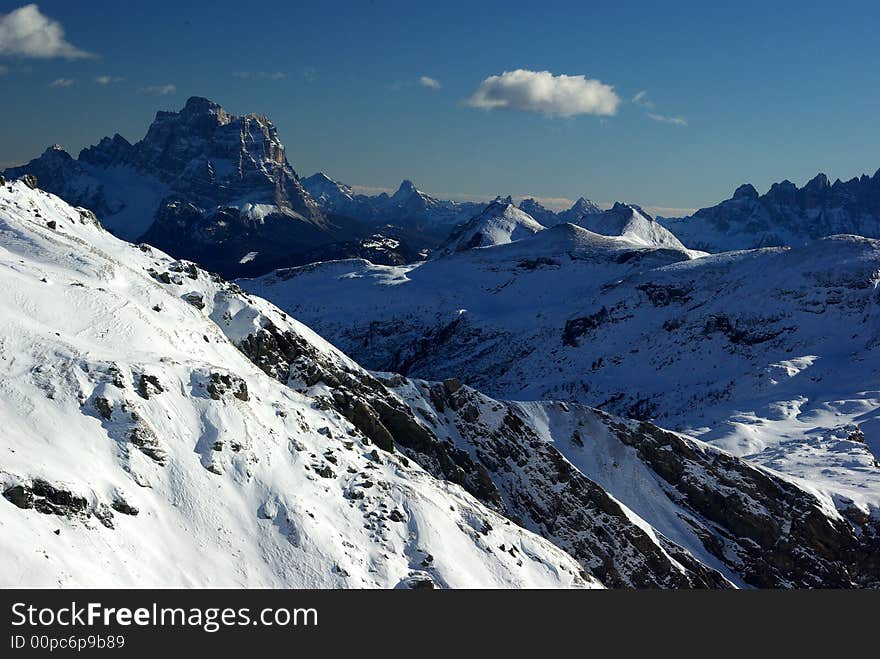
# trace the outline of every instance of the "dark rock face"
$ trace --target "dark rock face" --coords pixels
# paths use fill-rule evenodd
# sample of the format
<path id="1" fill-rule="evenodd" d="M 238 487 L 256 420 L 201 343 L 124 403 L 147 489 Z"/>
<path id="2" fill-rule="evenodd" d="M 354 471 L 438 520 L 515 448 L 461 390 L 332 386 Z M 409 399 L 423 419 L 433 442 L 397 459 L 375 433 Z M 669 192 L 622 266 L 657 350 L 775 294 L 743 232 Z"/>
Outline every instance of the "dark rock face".
<path id="1" fill-rule="evenodd" d="M 164 388 L 156 377 L 150 374 L 142 373 L 140 376 L 138 386 L 138 392 L 141 397 L 148 400 L 151 396 L 164 392 Z"/>
<path id="2" fill-rule="evenodd" d="M 8 488 L 3 493 L 3 497 L 21 509 L 34 509 L 39 513 L 66 516 L 74 516 L 86 514 L 88 504 L 85 498 L 53 485 L 42 479 L 36 479 L 29 485 L 22 484 Z"/>
<path id="3" fill-rule="evenodd" d="M 840 588 L 880 586 L 880 572 L 876 558 L 878 547 L 878 527 L 868 522 L 855 526 L 823 514 L 815 498 L 791 484 L 721 452 L 699 452 L 678 436 L 643 422 L 635 432 L 619 423 L 615 427 L 622 442 L 636 448 L 640 455 L 661 477 L 678 491 L 693 510 L 722 529 L 721 544 L 706 543 L 706 547 L 716 552 L 719 558 L 736 565 L 747 582 L 758 587 Z M 707 486 L 706 474 L 717 480 L 715 486 Z"/>
<path id="4" fill-rule="evenodd" d="M 32 492 L 28 489 L 21 485 L 17 485 L 6 489 L 3 493 L 4 498 L 5 498 L 16 506 L 22 509 L 30 509 L 34 507 L 34 498 Z"/>
<path id="5" fill-rule="evenodd" d="M 113 500 L 111 504 L 112 509 L 122 514 L 133 516 L 137 516 L 139 513 L 139 509 L 129 504 L 121 495 L 117 495 Z"/>
<path id="6" fill-rule="evenodd" d="M 191 305 L 199 309 L 205 309 L 205 304 L 203 296 L 199 293 L 195 292 L 191 292 L 184 295 L 182 299 Z"/>

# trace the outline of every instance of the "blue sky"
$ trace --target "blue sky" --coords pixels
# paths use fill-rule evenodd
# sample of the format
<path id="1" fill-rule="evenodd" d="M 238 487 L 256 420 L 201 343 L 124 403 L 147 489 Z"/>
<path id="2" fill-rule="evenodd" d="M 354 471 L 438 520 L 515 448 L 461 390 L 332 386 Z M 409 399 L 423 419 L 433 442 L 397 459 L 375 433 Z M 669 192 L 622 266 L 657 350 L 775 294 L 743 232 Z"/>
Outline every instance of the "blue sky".
<path id="1" fill-rule="evenodd" d="M 115 131 L 134 141 L 142 137 L 157 109 L 179 109 L 189 95 L 208 96 L 234 113 L 260 112 L 274 119 L 296 171 L 306 175 L 321 169 L 336 179 L 367 188 L 393 188 L 406 176 L 430 193 L 459 199 L 507 194 L 569 199 L 584 195 L 598 202 L 629 201 L 653 208 L 696 208 L 727 198 L 738 184 L 749 180 L 761 191 L 784 177 L 801 184 L 820 171 L 845 179 L 880 168 L 880 93 L 876 53 L 880 3 L 739 2 L 720 6 L 705 2 L 398 2 L 382 0 L 328 3 L 152 0 L 148 3 L 43 0 L 38 12 L 63 27 L 64 37 L 54 56 L 7 43 L 0 18 L 0 166 L 28 160 L 56 141 L 73 153 Z M 473 108 L 475 94 L 487 78 L 516 70 L 583 77 L 610 87 L 617 102 L 613 112 L 587 104 L 572 116 L 559 116 L 514 100 L 511 108 Z M 25 3 L 0 1 L 0 14 L 8 14 Z M 432 78 L 440 86 L 425 86 L 422 76 Z"/>

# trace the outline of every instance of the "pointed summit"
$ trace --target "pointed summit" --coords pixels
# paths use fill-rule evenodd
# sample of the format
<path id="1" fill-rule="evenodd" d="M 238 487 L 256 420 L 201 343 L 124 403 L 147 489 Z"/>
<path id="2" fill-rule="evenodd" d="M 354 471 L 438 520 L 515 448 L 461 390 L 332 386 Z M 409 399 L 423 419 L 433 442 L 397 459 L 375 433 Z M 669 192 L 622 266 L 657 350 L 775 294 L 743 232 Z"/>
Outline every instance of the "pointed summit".
<path id="1" fill-rule="evenodd" d="M 456 228 L 438 252 L 440 256 L 477 248 L 505 244 L 529 237 L 546 228 L 529 215 L 513 205 L 508 199 L 497 198 L 478 215 Z"/>
<path id="2" fill-rule="evenodd" d="M 748 182 L 739 186 L 735 191 L 733 195 L 733 199 L 757 199 L 759 196 L 758 192 L 754 186 Z"/>
<path id="3" fill-rule="evenodd" d="M 826 174 L 822 173 L 819 173 L 804 186 L 804 190 L 812 192 L 819 192 L 830 186 L 829 180 Z"/>
<path id="4" fill-rule="evenodd" d="M 585 217 L 591 215 L 601 212 L 601 209 L 594 203 L 584 197 L 580 197 L 569 209 L 557 214 L 558 222 L 567 222 L 577 224 Z"/>
<path id="5" fill-rule="evenodd" d="M 404 179 L 397 190 L 391 198 L 395 200 L 405 200 L 414 195 L 418 195 L 419 191 L 411 180 Z"/>

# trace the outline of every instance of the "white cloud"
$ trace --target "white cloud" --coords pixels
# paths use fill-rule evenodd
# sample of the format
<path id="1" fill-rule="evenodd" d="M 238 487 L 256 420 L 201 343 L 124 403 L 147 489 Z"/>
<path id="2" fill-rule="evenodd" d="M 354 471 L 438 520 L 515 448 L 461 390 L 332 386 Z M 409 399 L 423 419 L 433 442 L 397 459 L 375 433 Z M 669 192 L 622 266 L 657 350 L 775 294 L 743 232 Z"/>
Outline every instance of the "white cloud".
<path id="1" fill-rule="evenodd" d="M 49 87 L 56 88 L 65 88 L 70 87 L 76 82 L 72 79 L 64 78 L 59 78 L 49 83 Z"/>
<path id="2" fill-rule="evenodd" d="M 685 127 L 689 125 L 685 117 L 678 116 L 670 116 L 653 113 L 648 113 L 647 116 L 651 119 L 655 121 L 672 124 L 678 126 Z"/>
<path id="3" fill-rule="evenodd" d="M 113 83 L 120 82 L 124 79 L 121 77 L 106 75 L 102 75 L 95 77 L 94 81 L 98 84 L 106 86 Z"/>
<path id="4" fill-rule="evenodd" d="M 643 107 L 648 108 L 654 108 L 654 103 L 649 99 L 647 90 L 642 90 L 635 95 L 632 100 L 633 104 Z"/>
<path id="5" fill-rule="evenodd" d="M 646 116 L 654 121 L 685 127 L 688 125 L 686 118 L 679 116 L 674 116 L 661 114 L 654 112 L 646 112 Z M 651 110 L 655 107 L 653 101 L 650 99 L 646 90 L 641 90 L 632 99 L 632 103 L 647 110 Z"/>
<path id="6" fill-rule="evenodd" d="M 548 71 L 534 71 L 519 69 L 487 77 L 467 102 L 470 106 L 486 109 L 510 109 L 544 114 L 550 116 L 570 117 L 585 114 L 608 116 L 616 114 L 620 99 L 611 86 L 584 76 L 554 75 Z"/>
<path id="7" fill-rule="evenodd" d="M 439 81 L 431 77 L 422 75 L 419 79 L 419 83 L 424 87 L 432 89 L 438 89 L 442 86 Z"/>
<path id="8" fill-rule="evenodd" d="M 668 217 L 683 217 L 693 215 L 698 209 L 690 208 L 667 207 L 655 206 L 645 206 L 642 208 L 655 217 L 657 216 Z"/>
<path id="9" fill-rule="evenodd" d="M 149 94 L 161 96 L 166 96 L 174 94 L 177 90 L 175 84 L 170 84 L 148 86 L 140 88 L 138 91 L 144 94 Z"/>
<path id="10" fill-rule="evenodd" d="M 257 79 L 280 80 L 286 78 L 286 73 L 278 71 L 274 72 L 267 72 L 261 71 L 257 72 L 245 71 L 240 71 L 232 73 L 233 77 L 244 80 Z"/>
<path id="11" fill-rule="evenodd" d="M 42 14 L 36 4 L 28 4 L 5 14 L 0 14 L 0 55 L 9 55 L 43 59 L 59 57 L 70 59 L 93 57 L 92 55 L 70 44 L 65 38 L 64 29 L 59 22 L 53 20 Z"/>

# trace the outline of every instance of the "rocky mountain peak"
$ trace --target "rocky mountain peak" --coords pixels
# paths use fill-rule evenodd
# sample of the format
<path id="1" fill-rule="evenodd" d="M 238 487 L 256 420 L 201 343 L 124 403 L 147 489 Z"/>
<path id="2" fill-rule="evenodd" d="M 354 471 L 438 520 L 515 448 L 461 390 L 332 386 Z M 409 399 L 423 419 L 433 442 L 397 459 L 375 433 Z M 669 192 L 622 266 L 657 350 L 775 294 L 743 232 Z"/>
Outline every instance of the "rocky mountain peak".
<path id="1" fill-rule="evenodd" d="M 757 199 L 759 196 L 758 192 L 754 186 L 748 182 L 739 186 L 734 192 L 733 199 Z"/>
<path id="2" fill-rule="evenodd" d="M 804 189 L 813 192 L 818 192 L 830 187 L 830 183 L 828 177 L 823 173 L 819 173 L 805 185 Z"/>
<path id="3" fill-rule="evenodd" d="M 398 189 L 391 198 L 394 200 L 399 201 L 405 200 L 414 195 L 420 194 L 414 183 L 411 180 L 405 179 L 401 183 Z"/>
<path id="4" fill-rule="evenodd" d="M 571 210 L 578 212 L 598 212 L 600 209 L 593 202 L 589 200 L 584 197 L 579 197 L 579 199 L 575 202 L 571 208 Z"/>
<path id="5" fill-rule="evenodd" d="M 193 96 L 187 100 L 183 109 L 179 112 L 179 116 L 188 122 L 201 121 L 207 118 L 213 120 L 219 125 L 224 125 L 230 122 L 234 117 L 228 113 L 217 103 L 206 98 Z"/>
<path id="6" fill-rule="evenodd" d="M 79 155 L 79 160 L 99 166 L 108 166 L 120 162 L 124 162 L 130 155 L 133 144 L 117 133 L 112 138 L 108 137 L 102 138 L 98 144 L 82 149 Z"/>

